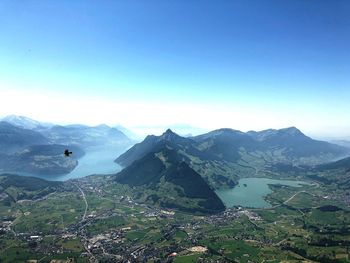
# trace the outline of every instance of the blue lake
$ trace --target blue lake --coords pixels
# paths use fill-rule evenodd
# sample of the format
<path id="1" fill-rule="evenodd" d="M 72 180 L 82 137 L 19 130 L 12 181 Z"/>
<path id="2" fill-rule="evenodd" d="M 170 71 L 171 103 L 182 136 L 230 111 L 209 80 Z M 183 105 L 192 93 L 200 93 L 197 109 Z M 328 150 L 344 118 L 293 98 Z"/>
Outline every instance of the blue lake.
<path id="1" fill-rule="evenodd" d="M 289 186 L 296 187 L 300 187 L 303 185 L 310 185 L 309 183 L 301 181 L 283 180 L 272 179 L 266 178 L 241 178 L 237 186 L 231 189 L 216 190 L 217 194 L 227 207 L 240 206 L 244 207 L 263 208 L 267 208 L 272 206 L 264 199 L 268 194 L 272 193 L 272 191 L 269 187 L 269 184 L 276 184 Z"/>
<path id="2" fill-rule="evenodd" d="M 85 154 L 82 158 L 78 160 L 79 164 L 71 173 L 64 175 L 55 177 L 55 180 L 65 181 L 71 179 L 79 178 L 94 174 L 109 174 L 118 172 L 122 169 L 121 166 L 114 162 L 114 161 L 119 155 L 125 151 L 126 149 L 120 150 L 113 148 L 103 148 L 101 149 L 92 149 Z"/>
<path id="3" fill-rule="evenodd" d="M 115 147 L 105 147 L 103 148 L 93 148 L 86 150 L 86 154 L 78 160 L 78 165 L 71 173 L 63 175 L 41 175 L 26 173 L 20 173 L 16 172 L 16 174 L 27 176 L 32 176 L 42 178 L 47 180 L 60 181 L 66 181 L 70 179 L 75 179 L 83 177 L 94 174 L 107 174 L 116 173 L 120 171 L 122 167 L 113 161 L 121 154 L 126 151 L 125 147 L 121 148 Z"/>

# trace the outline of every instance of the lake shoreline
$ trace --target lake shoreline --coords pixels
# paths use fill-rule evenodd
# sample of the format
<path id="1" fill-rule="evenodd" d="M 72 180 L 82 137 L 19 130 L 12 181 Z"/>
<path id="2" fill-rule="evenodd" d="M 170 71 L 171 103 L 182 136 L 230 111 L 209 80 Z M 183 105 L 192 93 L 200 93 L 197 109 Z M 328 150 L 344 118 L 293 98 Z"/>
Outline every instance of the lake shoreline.
<path id="1" fill-rule="evenodd" d="M 223 201 L 227 208 L 230 208 L 239 206 L 252 209 L 271 208 L 273 207 L 266 199 L 267 195 L 273 192 L 269 185 L 278 185 L 296 187 L 300 187 L 304 185 L 310 185 L 310 183 L 305 181 L 295 180 L 274 179 L 261 177 L 252 177 L 250 178 L 241 178 L 238 183 L 234 188 L 229 189 L 217 190 L 216 193 L 222 201 Z"/>

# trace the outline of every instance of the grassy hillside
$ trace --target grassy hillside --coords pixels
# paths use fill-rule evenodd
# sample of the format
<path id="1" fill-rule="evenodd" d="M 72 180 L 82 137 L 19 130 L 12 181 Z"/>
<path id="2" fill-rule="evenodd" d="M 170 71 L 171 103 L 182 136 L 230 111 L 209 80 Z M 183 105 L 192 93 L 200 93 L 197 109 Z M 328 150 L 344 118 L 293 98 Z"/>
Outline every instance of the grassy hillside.
<path id="1" fill-rule="evenodd" d="M 150 153 L 135 162 L 116 175 L 116 181 L 123 184 L 127 184 L 135 189 L 139 194 L 138 199 L 140 200 L 157 204 L 163 207 L 174 208 L 184 211 L 206 213 L 212 213 L 221 211 L 225 208 L 222 202 L 199 174 L 192 169 L 184 162 L 180 161 L 175 151 L 165 148 L 156 153 Z"/>
<path id="2" fill-rule="evenodd" d="M 350 190 L 350 157 L 346 158 L 338 161 L 320 165 L 316 166 L 307 173 L 307 177 L 320 182 L 321 183 L 330 185 L 332 184 L 336 185 L 339 189 Z"/>
<path id="3" fill-rule="evenodd" d="M 4 202 L 9 202 L 16 201 L 24 199 L 36 199 L 46 195 L 59 189 L 63 186 L 63 182 L 54 182 L 32 177 L 19 176 L 14 174 L 0 174 L 0 192 L 5 193 L 9 196 Z"/>
<path id="4" fill-rule="evenodd" d="M 316 168 L 316 169 L 321 170 L 326 170 L 339 169 L 343 169 L 347 171 L 349 171 L 350 169 L 350 157 L 349 157 L 337 161 L 325 164 L 319 165 Z"/>

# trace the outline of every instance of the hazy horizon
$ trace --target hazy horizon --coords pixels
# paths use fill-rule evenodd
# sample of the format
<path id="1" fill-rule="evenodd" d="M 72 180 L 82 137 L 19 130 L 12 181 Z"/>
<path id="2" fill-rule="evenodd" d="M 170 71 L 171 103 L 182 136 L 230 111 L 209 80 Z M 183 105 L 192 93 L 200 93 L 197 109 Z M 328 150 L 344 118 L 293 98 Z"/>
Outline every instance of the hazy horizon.
<path id="1" fill-rule="evenodd" d="M 12 114 L 27 116 L 36 120 L 61 124 L 79 123 L 89 125 L 107 124 L 112 126 L 118 123 L 130 129 L 155 131 L 176 125 L 188 125 L 201 130 L 211 130 L 226 127 L 244 131 L 295 126 L 309 136 L 320 138 L 350 138 L 349 95 L 350 55 L 347 45 L 350 41 L 350 3 L 346 1 L 266 1 L 238 1 L 200 2 L 178 1 L 173 2 L 155 1 L 105 1 L 97 3 L 93 1 L 65 1 L 48 2 L 5 0 L 0 3 L 0 75 L 0 114 L 4 116 Z"/>
<path id="2" fill-rule="evenodd" d="M 44 121 L 35 119 L 28 116 L 11 114 L 4 116 L 0 115 L 0 122 L 6 117 L 24 117 L 44 124 L 61 125 L 63 126 L 68 125 L 84 125 L 92 127 L 102 125 L 107 125 L 107 126 L 119 129 L 123 132 L 123 129 L 125 129 L 132 134 L 126 134 L 132 139 L 136 139 L 140 140 L 149 135 L 160 135 L 164 133 L 167 129 L 171 129 L 174 132 L 182 136 L 194 136 L 206 133 L 214 130 L 226 128 L 237 130 L 244 132 L 253 131 L 262 131 L 266 129 L 257 129 L 241 130 L 234 127 L 216 127 L 212 129 L 206 129 L 204 128 L 191 126 L 190 124 L 180 123 L 162 126 L 163 125 L 149 126 L 136 126 L 128 127 L 116 122 L 111 124 L 101 123 L 94 124 L 82 123 L 78 121 L 69 123 L 63 122 L 56 122 L 48 120 Z M 284 127 L 271 127 L 267 129 L 282 129 L 287 128 L 294 127 L 300 130 L 306 135 L 315 139 L 325 140 L 329 141 L 334 140 L 350 140 L 350 136 L 319 136 L 316 134 L 310 134 L 295 126 L 288 126 Z"/>

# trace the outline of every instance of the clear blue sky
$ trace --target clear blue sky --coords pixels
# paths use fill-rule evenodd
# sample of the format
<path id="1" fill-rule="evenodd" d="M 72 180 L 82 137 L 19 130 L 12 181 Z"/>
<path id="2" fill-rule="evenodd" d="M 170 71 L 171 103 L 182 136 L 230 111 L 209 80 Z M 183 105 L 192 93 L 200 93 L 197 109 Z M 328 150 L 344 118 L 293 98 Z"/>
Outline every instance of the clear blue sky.
<path id="1" fill-rule="evenodd" d="M 297 126 L 311 134 L 328 136 L 335 135 L 350 136 L 350 14 L 350 2 L 346 0 L 306 0 L 266 1 L 257 0 L 223 1 L 129 1 L 80 1 L 0 0 L 0 92 L 1 114 L 19 114 L 47 121 L 97 123 L 121 123 L 127 126 L 165 126 L 178 123 L 184 123 L 208 129 L 224 127 L 230 127 L 243 130 Z M 68 101 L 72 107 L 58 107 Z M 37 106 L 45 100 L 44 109 Z"/>

